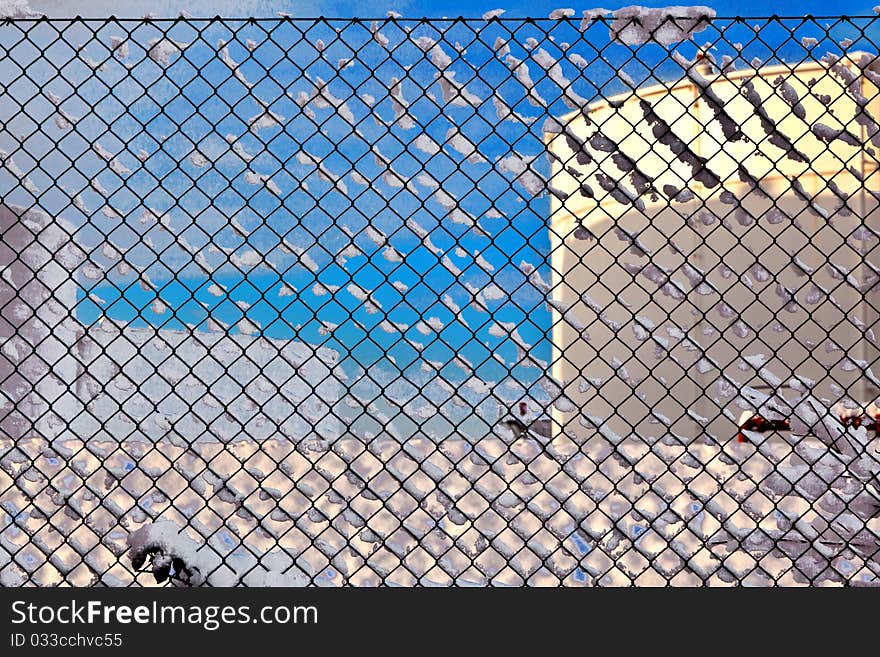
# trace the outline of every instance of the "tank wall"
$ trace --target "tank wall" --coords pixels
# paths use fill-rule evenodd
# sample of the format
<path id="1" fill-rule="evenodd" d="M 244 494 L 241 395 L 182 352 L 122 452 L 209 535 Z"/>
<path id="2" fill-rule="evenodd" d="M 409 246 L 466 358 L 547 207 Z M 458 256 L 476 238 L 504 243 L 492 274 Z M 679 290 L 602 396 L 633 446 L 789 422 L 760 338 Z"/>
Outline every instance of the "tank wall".
<path id="1" fill-rule="evenodd" d="M 749 407 L 734 391 L 745 385 L 768 385 L 760 376 L 762 366 L 784 382 L 794 376 L 807 380 L 815 395 L 831 404 L 843 398 L 865 404 L 880 394 L 869 365 L 879 356 L 869 328 L 878 331 L 875 266 L 880 270 L 876 192 L 879 188 L 874 154 L 835 138 L 830 145 L 809 129 L 818 122 L 863 138 L 864 127 L 846 119 L 858 113 L 854 100 L 824 68 L 808 68 L 784 76 L 801 96 L 802 120 L 775 91 L 778 74 L 752 81 L 767 113 L 801 156 L 792 157 L 767 138 L 764 125 L 730 82 L 712 86 L 745 136 L 741 141 L 726 143 L 718 122 L 692 85 L 646 92 L 642 97 L 720 180 L 714 187 L 694 180 L 694 169 L 659 141 L 637 98 L 615 110 L 603 108 L 571 123 L 571 130 L 587 141 L 599 131 L 646 174 L 660 193 L 641 207 L 622 203 L 596 181 L 603 171 L 633 190 L 638 180 L 622 175 L 611 153 L 587 165 L 578 163 L 572 140 L 561 134 L 550 139 L 552 151 L 582 175 L 580 181 L 556 162 L 552 182 L 562 193 L 554 197 L 552 228 L 554 374 L 574 404 L 553 410 L 558 429 L 584 440 L 600 431 L 623 436 L 658 437 L 670 432 L 690 440 L 708 434 L 723 441 L 736 435 L 736 418 Z M 596 198 L 586 198 L 574 185 L 587 182 Z M 739 175 L 737 162 L 746 163 L 752 182 Z M 675 195 L 684 188 L 693 195 Z"/>

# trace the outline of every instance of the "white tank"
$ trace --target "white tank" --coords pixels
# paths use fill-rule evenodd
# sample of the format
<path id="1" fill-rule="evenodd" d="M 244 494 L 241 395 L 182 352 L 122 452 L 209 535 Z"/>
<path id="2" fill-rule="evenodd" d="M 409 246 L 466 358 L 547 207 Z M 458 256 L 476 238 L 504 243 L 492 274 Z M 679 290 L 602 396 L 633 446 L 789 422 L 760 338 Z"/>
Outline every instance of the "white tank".
<path id="1" fill-rule="evenodd" d="M 732 393 L 745 384 L 765 389 L 801 376 L 814 395 L 830 405 L 843 397 L 864 404 L 877 398 L 878 382 L 869 366 L 878 355 L 873 332 L 877 330 L 878 237 L 877 108 L 873 56 L 857 54 L 842 62 L 770 66 L 756 70 L 719 72 L 704 64 L 695 66 L 679 82 L 650 87 L 591 106 L 585 115 L 573 114 L 559 121 L 567 129 L 546 134 L 552 162 L 553 373 L 570 398 L 553 412 L 557 430 L 585 439 L 601 430 L 622 436 L 655 437 L 670 429 L 681 436 L 729 438 L 745 404 Z"/>

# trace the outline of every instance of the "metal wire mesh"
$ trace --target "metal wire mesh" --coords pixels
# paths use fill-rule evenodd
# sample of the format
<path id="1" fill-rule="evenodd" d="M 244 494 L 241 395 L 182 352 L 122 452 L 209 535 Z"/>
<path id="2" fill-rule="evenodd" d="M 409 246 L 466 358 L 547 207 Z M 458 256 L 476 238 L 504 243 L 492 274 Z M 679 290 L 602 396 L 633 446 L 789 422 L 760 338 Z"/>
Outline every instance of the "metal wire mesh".
<path id="1" fill-rule="evenodd" d="M 720 18 L 698 11 L 676 16 L 655 12 L 543 19 L 365 20 L 315 19 L 21 19 L 0 23 L 0 217 L 2 221 L 0 487 L 0 581 L 4 585 L 107 584 L 533 585 L 872 584 L 880 572 L 876 379 L 880 107 L 875 18 Z"/>

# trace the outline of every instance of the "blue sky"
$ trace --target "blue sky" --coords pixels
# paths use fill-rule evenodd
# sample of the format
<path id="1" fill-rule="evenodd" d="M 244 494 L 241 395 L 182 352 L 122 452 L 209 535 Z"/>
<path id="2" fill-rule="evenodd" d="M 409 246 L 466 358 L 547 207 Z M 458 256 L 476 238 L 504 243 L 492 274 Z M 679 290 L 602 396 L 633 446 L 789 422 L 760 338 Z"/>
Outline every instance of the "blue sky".
<path id="1" fill-rule="evenodd" d="M 267 337 L 296 339 L 337 349 L 353 378 L 366 369 L 382 388 L 405 387 L 398 374 L 420 382 L 433 376 L 426 363 L 439 364 L 442 378 L 460 383 L 470 376 L 499 383 L 516 369 L 515 379 L 530 386 L 543 368 L 519 368 L 517 344 L 491 331 L 494 321 L 512 323 L 538 359 L 549 360 L 549 312 L 517 266 L 524 261 L 540 267 L 546 280 L 548 200 L 518 193 L 486 162 L 472 167 L 478 183 L 458 171 L 454 152 L 429 156 L 406 145 L 420 131 L 442 144 L 451 124 L 476 139 L 479 129 L 495 132 L 481 149 L 487 156 L 508 152 L 512 142 L 524 153 L 541 154 L 541 126 L 528 134 L 508 124 L 496 126 L 491 102 L 484 109 L 439 107 L 424 92 L 430 88 L 439 96 L 432 66 L 412 43 L 397 51 L 398 59 L 416 62 L 409 70 L 390 60 L 364 28 L 351 28 L 342 44 L 328 25 L 318 25 L 304 41 L 294 25 L 270 24 L 274 44 L 258 26 L 212 25 L 198 35 L 187 25 L 174 26 L 170 38 L 191 44 L 163 70 L 132 43 L 131 69 L 108 56 L 107 43 L 124 32 L 120 25 L 103 25 L 96 35 L 78 25 L 65 30 L 65 42 L 84 46 L 74 54 L 47 31 L 48 47 L 41 53 L 21 44 L 11 58 L 27 66 L 30 78 L 51 80 L 38 92 L 68 99 L 65 110 L 79 117 L 75 129 L 59 130 L 48 114 L 38 135 L 27 117 L 47 113 L 46 101 L 27 101 L 27 111 L 19 112 L 11 102 L 2 113 L 10 120 L 0 134 L 0 145 L 43 191 L 38 205 L 73 222 L 102 274 L 78 276 L 81 302 L 76 314 L 86 325 L 104 316 L 133 325 L 178 328 L 188 324 L 211 330 L 208 318 L 239 332 L 242 316 L 258 325 Z M 424 186 L 415 193 L 398 193 L 381 183 L 364 187 L 345 180 L 356 202 L 332 190 L 293 158 L 300 151 L 321 158 L 331 172 L 342 177 L 355 170 L 373 181 L 381 173 L 369 148 L 373 145 L 408 177 L 427 170 L 479 218 L 485 234 L 447 220 Z M 351 103 L 364 138 L 353 136 L 351 127 L 329 110 L 315 108 L 317 119 L 310 119 L 296 107 L 293 97 L 312 88 L 301 72 L 332 81 L 330 91 Z M 206 253 L 214 246 L 243 255 L 256 252 L 279 268 L 271 271 L 262 265 L 246 274 L 226 264 L 206 278 L 186 251 L 173 243 L 176 235 Z M 378 99 L 374 115 L 390 121 L 389 79 L 408 77 L 402 88 L 420 122 L 405 133 L 373 123 L 371 108 L 356 99 L 367 93 Z M 468 285 L 485 290 L 491 275 L 506 295 L 481 310 L 472 307 Z M 277 250 L 279 235 L 307 252 L 320 266 L 316 272 L 295 264 Z M 103 253 L 104 238 L 150 279 L 148 288 L 129 270 L 123 275 Z M 252 131 L 246 121 L 259 112 L 258 98 L 286 119 L 285 124 Z M 363 234 L 366 223 L 385 233 L 406 261 L 392 261 Z M 131 173 L 119 178 L 89 150 L 93 141 L 115 154 Z M 271 175 L 284 192 L 284 200 L 245 181 L 245 170 Z M 248 90 L 219 58 L 216 43 L 230 41 L 229 53 L 255 87 Z M 360 65 L 339 73 L 334 66 L 349 44 L 357 50 Z M 510 72 L 498 61 L 480 71 L 487 79 L 510 83 Z M 382 310 L 371 313 L 347 287 L 352 282 L 370 294 Z M 410 218 L 428 233 L 437 252 L 431 252 L 401 221 Z M 230 151 L 227 134 L 256 157 L 246 168 Z M 340 265 L 336 256 L 348 241 L 347 229 L 362 252 Z M 144 209 L 167 219 L 170 232 L 141 220 Z M 157 28 L 132 26 L 137 44 L 149 43 Z M 213 164 L 197 168 L 188 157 L 196 146 Z M 15 101 L 32 96 L 23 79 L 12 84 Z M 65 73 L 71 83 L 53 76 L 52 65 L 73 58 Z M 232 216 L 250 233 L 244 242 L 228 229 Z M 417 323 L 434 319 L 443 326 L 432 335 L 418 330 Z M 470 89 L 487 99 L 493 88 L 472 79 Z M 82 175 L 66 169 L 65 156 L 76 153 Z M 313 46 L 319 38 L 329 44 L 320 62 Z M 26 192 L 19 187 L 9 198 L 29 206 Z M 491 206 L 505 212 L 507 219 L 482 217 Z M 104 71 L 93 72 L 85 60 L 108 61 Z M 384 29 L 396 44 L 405 37 L 401 29 Z M 81 214 L 70 202 L 78 194 L 88 208 Z M 380 326 L 387 319 L 404 328 L 402 333 Z M 11 68 L 3 79 L 8 84 L 20 76 Z M 458 355 L 470 362 L 472 369 L 452 362 Z M 477 253 L 495 269 L 477 266 Z M 217 284 L 225 289 L 219 297 L 208 289 Z M 263 44 L 249 54 L 247 40 Z M 340 326 L 322 334 L 322 322 Z M 309 191 L 295 188 L 308 177 Z M 39 28 L 30 37 L 40 43 Z M 115 214 L 102 214 L 103 203 Z M 284 285 L 296 292 L 282 295 Z"/>

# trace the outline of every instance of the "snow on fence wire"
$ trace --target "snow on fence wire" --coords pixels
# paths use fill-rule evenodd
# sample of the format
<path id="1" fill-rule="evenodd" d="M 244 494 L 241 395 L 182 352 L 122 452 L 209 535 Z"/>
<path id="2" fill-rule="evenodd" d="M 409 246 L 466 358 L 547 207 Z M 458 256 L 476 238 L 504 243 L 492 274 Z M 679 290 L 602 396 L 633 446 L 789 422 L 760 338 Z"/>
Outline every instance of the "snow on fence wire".
<path id="1" fill-rule="evenodd" d="M 880 575 L 877 425 L 877 326 L 880 79 L 874 18 L 721 19 L 708 9 L 554 12 L 552 19 L 508 19 L 494 12 L 478 20 L 205 19 L 7 20 L 0 24 L 1 335 L 0 580 L 4 585 L 267 584 L 373 585 L 870 584 Z"/>

